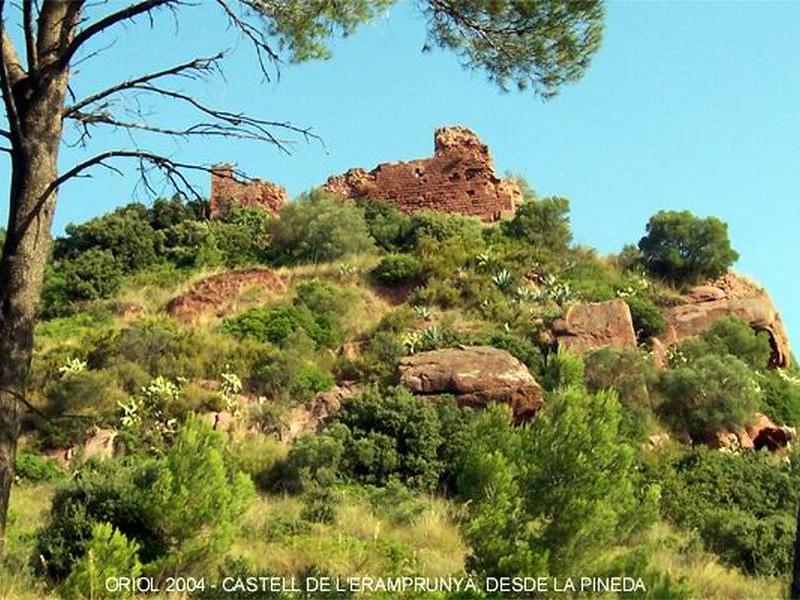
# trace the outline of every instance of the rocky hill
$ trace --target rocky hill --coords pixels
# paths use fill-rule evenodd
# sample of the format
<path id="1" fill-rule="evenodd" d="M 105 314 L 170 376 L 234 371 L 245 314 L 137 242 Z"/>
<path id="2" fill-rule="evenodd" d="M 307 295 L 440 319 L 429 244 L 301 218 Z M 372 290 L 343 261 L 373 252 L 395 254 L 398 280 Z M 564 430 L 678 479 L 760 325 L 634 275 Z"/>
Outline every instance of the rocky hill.
<path id="1" fill-rule="evenodd" d="M 790 567 L 796 501 L 800 485 L 792 443 L 800 417 L 800 379 L 780 316 L 765 290 L 731 270 L 735 256 L 724 223 L 666 211 L 642 225 L 643 238 L 610 257 L 572 244 L 567 200 L 537 197 L 524 182 L 498 179 L 486 147 L 467 129 L 438 129 L 434 158 L 346 173 L 289 203 L 267 182 L 237 203 L 247 184 L 221 173 L 209 205 L 162 199 L 149 206 L 131 204 L 71 228 L 55 245 L 41 306 L 14 507 L 9 546 L 19 566 L 14 593 L 31 588 L 38 598 L 70 589 L 87 573 L 89 556 L 121 557 L 123 571 L 215 573 L 373 575 L 401 572 L 427 577 L 549 574 L 640 577 L 655 597 L 757 597 L 778 595 Z"/>

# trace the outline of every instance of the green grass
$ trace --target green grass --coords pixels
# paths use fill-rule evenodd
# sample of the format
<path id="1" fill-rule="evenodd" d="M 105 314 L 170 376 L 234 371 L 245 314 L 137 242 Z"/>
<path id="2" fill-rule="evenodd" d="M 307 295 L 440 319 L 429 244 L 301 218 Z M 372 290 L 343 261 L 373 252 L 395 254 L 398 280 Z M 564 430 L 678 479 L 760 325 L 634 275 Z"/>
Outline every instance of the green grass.
<path id="1" fill-rule="evenodd" d="M 45 520 L 54 488 L 53 483 L 28 486 L 14 486 L 12 490 L 8 524 L 6 535 L 4 559 L 0 565 L 0 600 L 38 600 L 54 597 L 47 590 L 41 581 L 35 578 L 30 567 L 30 561 L 34 546 L 34 534 Z"/>

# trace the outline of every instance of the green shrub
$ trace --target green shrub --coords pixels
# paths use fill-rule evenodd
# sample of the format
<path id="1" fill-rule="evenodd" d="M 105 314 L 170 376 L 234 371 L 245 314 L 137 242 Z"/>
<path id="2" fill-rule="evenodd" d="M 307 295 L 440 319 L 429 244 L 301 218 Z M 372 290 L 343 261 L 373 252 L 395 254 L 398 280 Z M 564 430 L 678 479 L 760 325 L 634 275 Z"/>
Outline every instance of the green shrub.
<path id="1" fill-rule="evenodd" d="M 387 202 L 371 200 L 358 202 L 364 213 L 366 223 L 370 234 L 380 248 L 388 252 L 396 252 L 407 249 L 412 233 L 412 227 L 411 217 L 401 212 L 393 205 Z"/>
<path id="2" fill-rule="evenodd" d="M 662 372 L 656 387 L 662 399 L 658 407 L 659 413 L 674 430 L 688 434 L 694 439 L 703 440 L 720 431 L 734 431 L 743 427 L 752 420 L 761 400 L 759 390 L 747 365 L 733 356 L 705 355 L 690 363 Z"/>
<path id="3" fill-rule="evenodd" d="M 751 574 L 772 576 L 786 574 L 790 571 L 794 533 L 798 476 L 794 456 L 790 465 L 763 452 L 738 454 L 720 452 L 704 448 L 696 448 L 677 458 L 669 465 L 666 475 L 661 476 L 663 488 L 662 509 L 666 517 L 679 526 L 698 530 L 708 548 L 717 553 L 728 563 L 741 568 Z"/>
<path id="4" fill-rule="evenodd" d="M 48 522 L 37 532 L 33 563 L 48 576 L 57 581 L 65 578 L 79 559 L 84 555 L 95 525 L 102 522 L 110 523 L 130 540 L 135 539 L 140 547 L 140 558 L 144 561 L 152 560 L 166 552 L 167 542 L 146 509 L 145 497 L 149 490 L 149 479 L 145 466 L 139 469 L 112 461 L 86 466 L 71 480 L 58 489 L 53 497 Z"/>
<path id="5" fill-rule="evenodd" d="M 572 235 L 569 219 L 569 202 L 566 198 L 558 197 L 549 197 L 541 199 L 531 198 L 519 206 L 511 220 L 502 223 L 502 228 L 505 234 L 514 239 L 522 241 L 531 246 L 542 248 L 558 253 L 565 252 L 572 239 Z"/>
<path id="6" fill-rule="evenodd" d="M 236 522 L 245 510 L 253 496 L 253 486 L 249 476 L 236 470 L 225 454 L 226 441 L 224 436 L 199 419 L 189 418 L 182 427 L 173 445 L 163 459 L 156 463 L 145 500 L 148 513 L 156 516 L 159 531 L 169 543 L 170 554 L 163 560 L 167 563 L 185 564 L 223 553 L 232 541 Z"/>
<path id="7" fill-rule="evenodd" d="M 270 222 L 268 229 L 273 243 L 269 253 L 272 260 L 278 264 L 315 263 L 329 261 L 349 255 L 370 251 L 374 247 L 361 209 L 319 190 L 315 190 L 287 204 L 281 209 L 279 218 Z"/>
<path id="8" fill-rule="evenodd" d="M 283 349 L 264 356 L 253 365 L 250 384 L 255 391 L 274 400 L 282 400 L 294 403 L 310 400 L 317 393 L 329 389 L 333 383 L 333 378 L 329 370 L 320 366 L 314 343 L 304 332 L 298 331 L 287 336 Z"/>
<path id="9" fill-rule="evenodd" d="M 38 483 L 56 481 L 63 478 L 66 475 L 56 460 L 47 458 L 42 456 L 24 451 L 18 452 L 15 460 L 14 473 L 16 479 L 18 483 L 27 483 L 34 484 Z"/>
<path id="10" fill-rule="evenodd" d="M 395 525 L 405 526 L 413 524 L 425 511 L 425 506 L 416 495 L 411 492 L 407 487 L 395 480 L 390 480 L 385 487 L 372 490 L 369 497 L 370 503 L 376 515 L 382 518 L 386 518 Z"/>
<path id="11" fill-rule="evenodd" d="M 207 424 L 190 418 L 179 432 L 174 444 L 161 459 L 124 462 L 113 460 L 88 464 L 54 494 L 48 522 L 37 532 L 33 563 L 52 579 L 62 580 L 72 571 L 75 563 L 84 555 L 97 523 L 109 523 L 128 539 L 139 544 L 139 558 L 155 570 L 187 564 L 226 551 L 237 521 L 252 495 L 252 484 L 246 475 L 238 471 L 225 453 L 225 439 Z"/>
<path id="12" fill-rule="evenodd" d="M 87 543 L 84 556 L 77 563 L 60 590 L 63 598 L 79 600 L 101 598 L 107 597 L 108 591 L 106 584 L 108 579 L 125 577 L 134 579 L 140 576 L 143 567 L 137 558 L 138 545 L 128 539 L 111 525 L 107 523 L 98 523 L 93 526 L 91 537 Z M 124 591 L 113 593 L 114 597 L 128 598 L 133 596 L 133 591 Z"/>
<path id="13" fill-rule="evenodd" d="M 630 309 L 635 333 L 638 340 L 643 341 L 654 337 L 658 337 L 666 331 L 668 323 L 662 312 L 650 298 L 636 296 L 625 298 Z"/>
<path id="14" fill-rule="evenodd" d="M 778 423 L 794 426 L 800 425 L 800 380 L 794 372 L 788 373 L 781 369 L 767 370 L 759 376 L 758 382 L 763 393 L 763 410 L 769 417 Z"/>
<path id="15" fill-rule="evenodd" d="M 651 357 L 641 351 L 619 351 L 610 347 L 604 347 L 584 354 L 586 387 L 591 392 L 598 392 L 605 389 L 611 389 L 616 392 L 623 410 L 621 415 L 620 428 L 622 434 L 640 442 L 645 440 L 655 427 L 656 422 L 647 385 L 655 378 Z"/>
<path id="16" fill-rule="evenodd" d="M 183 221 L 175 224 L 162 232 L 163 256 L 178 267 L 188 268 L 213 267 L 224 263 L 225 257 L 219 247 L 217 238 L 210 224 L 206 222 L 190 221 Z"/>
<path id="17" fill-rule="evenodd" d="M 201 219 L 200 208 L 197 202 L 186 202 L 180 195 L 175 195 L 170 198 L 156 198 L 148 211 L 149 221 L 154 230 L 165 230 L 185 222 L 192 222 Z"/>
<path id="18" fill-rule="evenodd" d="M 309 489 L 305 491 L 302 497 L 303 507 L 300 514 L 300 518 L 313 523 L 333 523 L 336 519 L 336 513 L 337 499 L 335 494 L 329 486 L 312 485 Z"/>
<path id="19" fill-rule="evenodd" d="M 74 259 L 63 262 L 61 266 L 64 279 L 64 293 L 70 301 L 91 300 L 108 297 L 112 295 L 119 289 L 122 273 L 119 262 L 110 251 L 97 248 L 90 248 L 80 254 Z"/>
<path id="20" fill-rule="evenodd" d="M 509 407 L 496 406 L 478 416 L 471 425 L 460 461 L 458 489 L 468 502 L 468 514 L 461 529 L 472 550 L 467 562 L 467 570 L 483 576 L 523 576 L 530 573 L 546 573 L 553 576 L 579 572 L 587 574 L 598 553 L 609 546 L 623 543 L 632 533 L 643 529 L 655 520 L 658 494 L 657 488 L 643 486 L 637 473 L 634 449 L 618 440 L 620 408 L 613 391 L 591 395 L 574 385 L 551 396 L 548 408 L 538 415 L 531 427 L 513 428 Z"/>
<path id="21" fill-rule="evenodd" d="M 653 274 L 679 284 L 692 284 L 703 280 L 716 278 L 724 274 L 740 256 L 730 245 L 727 225 L 715 217 L 699 218 L 688 211 L 662 211 L 651 217 L 647 225 L 647 233 L 639 242 L 643 264 Z"/>
<path id="22" fill-rule="evenodd" d="M 79 255 L 89 250 L 106 251 L 112 255 L 119 271 L 127 273 L 142 269 L 156 262 L 156 252 L 158 237 L 151 224 L 147 208 L 144 205 L 133 203 L 79 225 L 69 224 L 65 229 L 67 236 L 56 240 L 54 247 L 54 255 L 56 259 L 77 259 Z"/>
<path id="23" fill-rule="evenodd" d="M 343 336 L 343 331 L 349 316 L 359 311 L 361 299 L 357 292 L 351 288 L 343 287 L 315 279 L 309 281 L 305 281 L 298 284 L 295 291 L 294 305 L 306 307 L 312 314 L 323 330 L 329 332 L 330 342 L 323 343 L 340 343 Z"/>
<path id="24" fill-rule="evenodd" d="M 317 343 L 327 347 L 335 344 L 337 336 L 328 323 L 321 323 L 311 311 L 304 305 L 293 304 L 274 307 L 259 307 L 250 309 L 236 316 L 227 318 L 222 322 L 222 331 L 240 337 L 249 337 L 262 341 L 280 345 L 293 333 L 301 331 Z"/>
<path id="25" fill-rule="evenodd" d="M 555 390 L 560 388 L 577 387 L 584 387 L 585 365 L 581 357 L 559 348 L 558 352 L 548 354 L 544 370 L 543 384 L 547 390 Z"/>
<path id="26" fill-rule="evenodd" d="M 277 472 L 285 487 L 298 489 L 305 478 L 325 484 L 338 479 L 382 486 L 394 479 L 415 489 L 432 490 L 437 486 L 448 468 L 443 459 L 447 454 L 446 445 L 454 442 L 456 428 L 452 422 L 452 413 L 445 429 L 441 412 L 428 400 L 416 398 L 403 388 L 391 388 L 382 392 L 377 388 L 372 388 L 362 394 L 345 401 L 342 408 L 319 435 L 302 438 L 290 452 L 286 462 Z M 459 412 L 456 418 L 463 418 L 464 413 Z"/>
<path id="27" fill-rule="evenodd" d="M 734 316 L 727 316 L 717 320 L 705 331 L 699 336 L 685 341 L 679 347 L 680 354 L 690 360 L 710 354 L 714 354 L 719 356 L 732 355 L 744 362 L 752 369 L 762 369 L 767 366 L 772 352 L 769 335 L 765 332 L 755 332 L 746 321 Z"/>
<path id="28" fill-rule="evenodd" d="M 415 283 L 420 280 L 422 273 L 422 265 L 418 258 L 410 255 L 396 254 L 385 256 L 373 271 L 372 274 L 379 283 L 390 286 L 394 286 Z"/>
<path id="29" fill-rule="evenodd" d="M 79 415 L 110 416 L 114 411 L 118 402 L 123 400 L 128 396 L 118 386 L 114 377 L 110 373 L 103 371 L 83 371 L 75 373 L 67 373 L 53 380 L 45 386 L 44 393 L 47 413 L 51 415 L 62 415 L 66 414 Z"/>

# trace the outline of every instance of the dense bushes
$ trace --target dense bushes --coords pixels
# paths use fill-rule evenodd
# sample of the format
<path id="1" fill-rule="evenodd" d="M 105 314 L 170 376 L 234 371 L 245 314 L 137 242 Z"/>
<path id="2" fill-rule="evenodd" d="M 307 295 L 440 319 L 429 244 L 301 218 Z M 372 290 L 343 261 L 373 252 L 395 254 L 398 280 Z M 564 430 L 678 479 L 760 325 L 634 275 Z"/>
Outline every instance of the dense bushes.
<path id="1" fill-rule="evenodd" d="M 414 397 L 403 388 L 392 388 L 382 391 L 377 388 L 372 388 L 362 394 L 346 401 L 342 409 L 320 435 L 304 438 L 291 450 L 286 463 L 279 470 L 283 485 L 298 487 L 304 479 L 327 483 L 339 478 L 375 485 L 385 485 L 395 478 L 408 486 L 433 491 L 452 466 L 443 461 L 444 456 L 458 447 L 458 432 L 467 414 L 452 406 L 446 398 L 436 403 Z"/>
<path id="2" fill-rule="evenodd" d="M 690 284 L 706 279 L 712 279 L 724 274 L 740 255 L 731 248 L 726 224 L 714 217 L 702 219 L 695 216 L 690 211 L 661 211 L 652 217 L 647 225 L 647 233 L 639 242 L 643 264 L 653 274 L 680 284 Z"/>
<path id="3" fill-rule="evenodd" d="M 625 299 L 630 309 L 634 330 L 638 340 L 644 341 L 654 337 L 657 337 L 665 332 L 667 327 L 667 321 L 659 307 L 649 298 L 636 296 L 633 296 Z"/>
<path id="4" fill-rule="evenodd" d="M 679 354 L 689 360 L 712 354 L 720 356 L 730 355 L 738 358 L 754 370 L 762 369 L 767 366 L 772 352 L 769 336 L 766 332 L 755 332 L 748 323 L 737 317 L 728 316 L 717 320 L 705 331 L 698 337 L 686 341 L 679 346 Z"/>
<path id="5" fill-rule="evenodd" d="M 71 481 L 59 490 L 53 498 L 49 522 L 37 535 L 34 563 L 49 576 L 58 580 L 65 578 L 84 554 L 98 524 L 107 522 L 139 547 L 138 556 L 143 563 L 158 561 L 158 569 L 181 562 L 185 565 L 223 551 L 230 541 L 234 524 L 250 499 L 252 485 L 247 476 L 235 471 L 225 454 L 223 437 L 205 424 L 191 418 L 181 429 L 174 444 L 162 459 L 124 463 L 113 461 L 87 466 Z M 195 537 L 201 530 L 205 533 L 199 538 Z"/>
<path id="6" fill-rule="evenodd" d="M 422 265 L 418 259 L 413 256 L 392 254 L 383 258 L 373 272 L 374 277 L 379 283 L 391 286 L 415 283 L 421 277 L 422 271 Z"/>
<path id="7" fill-rule="evenodd" d="M 759 377 L 758 382 L 763 394 L 763 411 L 776 422 L 794 426 L 800 425 L 800 380 L 797 376 L 796 371 L 788 373 L 782 370 L 775 369 L 763 372 Z"/>
<path id="8" fill-rule="evenodd" d="M 471 546 L 468 569 L 484 576 L 521 576 L 532 573 L 558 575 L 579 572 L 589 575 L 592 562 L 602 549 L 621 542 L 655 518 L 657 488 L 641 488 L 636 471 L 633 449 L 617 439 L 621 411 L 614 394 L 606 392 L 590 395 L 578 386 L 570 386 L 551 397 L 548 409 L 538 416 L 529 428 L 513 428 L 510 424 L 510 412 L 507 407 L 495 407 L 478 416 L 468 430 L 459 468 L 458 489 L 469 501 L 469 515 L 463 527 L 464 534 Z"/>
<path id="9" fill-rule="evenodd" d="M 747 365 L 734 356 L 705 355 L 689 363 L 663 372 L 656 386 L 663 399 L 658 408 L 661 415 L 676 431 L 689 434 L 693 439 L 705 440 L 715 433 L 721 431 L 734 431 L 743 427 L 751 421 L 760 404 L 759 390 Z"/>
<path id="10" fill-rule="evenodd" d="M 64 472 L 56 461 L 42 456 L 25 451 L 21 451 L 17 453 L 14 468 L 14 474 L 17 482 L 34 484 L 39 483 L 59 480 L 65 476 Z"/>
<path id="11" fill-rule="evenodd" d="M 659 475 L 663 488 L 662 508 L 665 515 L 680 526 L 697 529 L 708 546 L 728 562 L 753 574 L 775 575 L 788 573 L 791 565 L 797 492 L 799 482 L 796 467 L 762 452 L 742 454 L 723 453 L 701 448 L 690 451 L 667 466 L 667 472 Z"/>
<path id="12" fill-rule="evenodd" d="M 296 201 L 287 204 L 282 208 L 278 219 L 271 222 L 268 229 L 272 240 L 272 246 L 269 252 L 270 258 L 278 264 L 318 263 L 361 252 L 368 252 L 374 247 L 361 209 L 354 205 L 346 203 L 319 190 L 315 190 L 299 197 Z"/>
<path id="13" fill-rule="evenodd" d="M 553 252 L 565 252 L 572 239 L 572 234 L 569 221 L 569 202 L 566 198 L 556 197 L 550 197 L 541 199 L 531 198 L 518 207 L 513 218 L 503 223 L 504 232 L 509 236 L 538 248 L 544 248 Z"/>

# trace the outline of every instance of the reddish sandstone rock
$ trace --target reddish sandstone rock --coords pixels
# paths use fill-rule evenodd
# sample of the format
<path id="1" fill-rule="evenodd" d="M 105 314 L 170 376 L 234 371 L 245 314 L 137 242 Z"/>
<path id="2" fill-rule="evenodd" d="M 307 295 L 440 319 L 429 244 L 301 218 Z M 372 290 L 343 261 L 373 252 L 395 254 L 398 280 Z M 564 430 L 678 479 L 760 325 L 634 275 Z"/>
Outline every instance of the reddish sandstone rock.
<path id="1" fill-rule="evenodd" d="M 559 347 L 580 354 L 592 349 L 608 346 L 621 350 L 635 349 L 637 345 L 630 309 L 624 300 L 616 299 L 610 301 L 575 305 L 569 308 L 563 318 L 555 321 L 553 328 Z"/>
<path id="2" fill-rule="evenodd" d="M 282 207 L 288 202 L 288 196 L 285 188 L 261 179 L 256 179 L 249 181 L 242 181 L 236 177 L 232 166 L 225 164 L 214 166 L 211 173 L 211 191 L 209 200 L 211 217 L 214 218 L 218 213 L 222 204 L 226 201 L 232 200 L 244 206 L 261 208 L 272 214 L 277 214 Z"/>
<path id="3" fill-rule="evenodd" d="M 495 172 L 489 150 L 471 130 L 463 127 L 444 127 L 435 131 L 434 157 L 406 162 L 384 163 L 369 172 L 359 168 L 349 170 L 344 174 L 330 177 L 324 187 L 329 192 L 351 199 L 365 198 L 390 201 L 404 212 L 411 213 L 425 209 L 475 216 L 486 222 L 498 221 L 502 216 L 512 215 L 522 196 L 516 181 L 500 179 Z"/>
<path id="4" fill-rule="evenodd" d="M 752 441 L 752 446 L 756 449 L 766 448 L 773 451 L 786 446 L 795 437 L 796 433 L 795 429 L 787 426 L 778 426 L 765 415 L 758 413 L 753 423 L 746 428 L 746 433 Z"/>
<path id="5" fill-rule="evenodd" d="M 508 404 L 513 410 L 515 421 L 520 422 L 530 419 L 541 406 L 542 390 L 522 363 L 505 350 L 484 346 L 447 349 L 420 353 L 402 358 L 398 367 L 401 384 L 416 394 L 453 394 L 461 406 L 483 407 L 492 402 Z"/>
<path id="6" fill-rule="evenodd" d="M 223 313 L 246 288 L 257 287 L 263 289 L 265 293 L 285 292 L 285 282 L 277 275 L 271 271 L 263 269 L 243 269 L 218 274 L 201 280 L 195 283 L 189 291 L 175 298 L 168 303 L 166 310 L 169 314 L 183 321 L 191 321 L 215 309 L 218 313 Z"/>
<path id="7" fill-rule="evenodd" d="M 667 346 L 673 345 L 689 337 L 699 335 L 719 319 L 726 316 L 737 316 L 749 323 L 755 330 L 766 331 L 770 338 L 773 351 L 770 364 L 777 367 L 786 367 L 790 361 L 790 351 L 787 333 L 781 319 L 768 294 L 763 290 L 739 276 L 729 273 L 718 280 L 695 288 L 684 296 L 685 303 L 665 309 L 665 315 L 669 324 L 668 329 L 661 340 Z"/>

